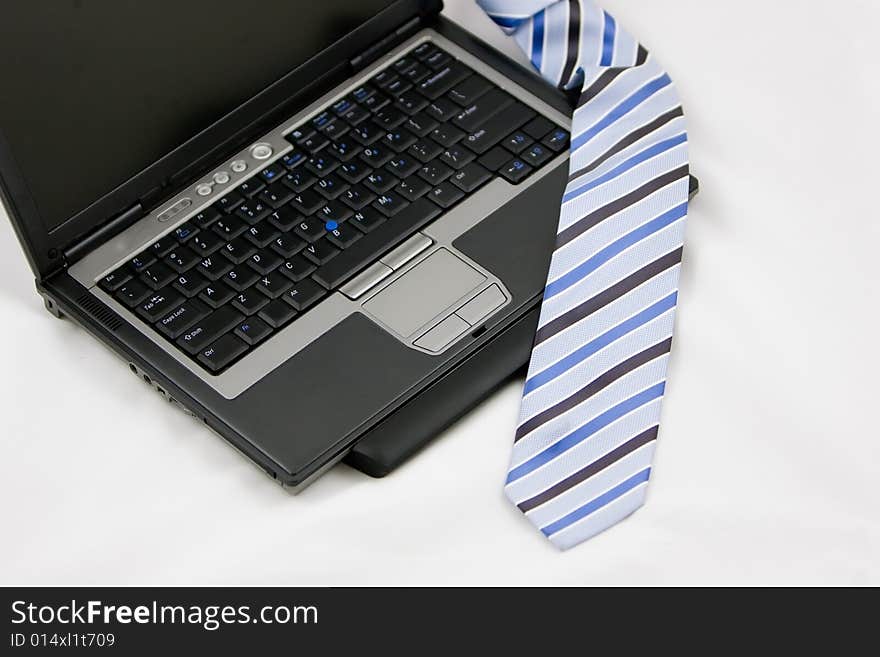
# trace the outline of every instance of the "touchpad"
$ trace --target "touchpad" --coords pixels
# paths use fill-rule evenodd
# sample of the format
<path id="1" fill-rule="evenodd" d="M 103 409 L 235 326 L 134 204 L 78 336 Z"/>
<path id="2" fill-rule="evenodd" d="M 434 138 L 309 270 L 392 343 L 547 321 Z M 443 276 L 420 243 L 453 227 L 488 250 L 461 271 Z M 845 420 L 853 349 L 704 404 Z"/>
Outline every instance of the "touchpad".
<path id="1" fill-rule="evenodd" d="M 407 337 L 461 299 L 485 281 L 486 277 L 477 270 L 444 248 L 440 248 L 374 297 L 364 304 L 364 308 L 401 336 Z"/>

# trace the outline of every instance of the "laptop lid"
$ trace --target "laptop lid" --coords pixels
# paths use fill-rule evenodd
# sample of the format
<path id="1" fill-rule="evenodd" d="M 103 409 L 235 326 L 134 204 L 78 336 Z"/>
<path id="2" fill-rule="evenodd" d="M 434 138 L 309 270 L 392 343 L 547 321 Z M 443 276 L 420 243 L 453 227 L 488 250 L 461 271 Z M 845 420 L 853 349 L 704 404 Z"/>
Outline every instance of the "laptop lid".
<path id="1" fill-rule="evenodd" d="M 230 153 L 270 129 L 310 99 L 353 73 L 351 61 L 400 27 L 441 11 L 442 0 L 277 0 L 230 3 L 200 0 L 182 2 L 122 0 L 13 0 L 3 8 L 0 39 L 0 194 L 35 274 L 40 279 L 63 266 L 66 253 L 86 236 L 128 218 L 133 220 Z"/>

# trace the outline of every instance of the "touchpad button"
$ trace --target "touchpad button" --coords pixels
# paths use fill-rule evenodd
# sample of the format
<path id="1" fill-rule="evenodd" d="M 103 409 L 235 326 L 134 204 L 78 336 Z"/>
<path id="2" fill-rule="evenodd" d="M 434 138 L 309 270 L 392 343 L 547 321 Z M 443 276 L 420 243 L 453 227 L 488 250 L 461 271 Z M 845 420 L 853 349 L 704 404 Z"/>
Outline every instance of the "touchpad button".
<path id="1" fill-rule="evenodd" d="M 408 337 L 421 327 L 460 300 L 486 280 L 483 274 L 447 250 L 440 248 L 374 297 L 364 304 L 364 308 L 382 322 L 401 336 Z"/>

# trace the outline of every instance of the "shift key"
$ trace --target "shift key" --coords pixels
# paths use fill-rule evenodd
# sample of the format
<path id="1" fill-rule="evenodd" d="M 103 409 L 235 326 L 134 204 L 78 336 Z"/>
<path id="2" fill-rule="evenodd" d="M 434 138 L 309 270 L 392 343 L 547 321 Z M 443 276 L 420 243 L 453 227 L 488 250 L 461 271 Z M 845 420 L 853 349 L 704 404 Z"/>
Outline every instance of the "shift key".
<path id="1" fill-rule="evenodd" d="M 230 331 L 236 327 L 238 323 L 244 319 L 243 315 L 230 306 L 224 306 L 206 317 L 185 331 L 177 340 L 177 344 L 190 355 L 194 355 L 208 345 L 222 334 Z"/>

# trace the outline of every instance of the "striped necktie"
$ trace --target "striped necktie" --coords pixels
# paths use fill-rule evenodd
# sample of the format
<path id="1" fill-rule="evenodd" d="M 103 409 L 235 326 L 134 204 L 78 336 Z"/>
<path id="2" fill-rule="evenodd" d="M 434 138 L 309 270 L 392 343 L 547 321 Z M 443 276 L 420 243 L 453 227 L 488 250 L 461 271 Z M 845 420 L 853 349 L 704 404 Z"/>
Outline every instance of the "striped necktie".
<path id="1" fill-rule="evenodd" d="M 573 114 L 569 180 L 562 201 L 558 229 L 525 386 L 505 494 L 556 546 L 565 549 L 592 537 L 635 511 L 644 502 L 658 430 L 668 356 L 671 344 L 689 187 L 687 137 L 682 108 L 670 77 L 636 40 L 620 28 L 613 17 L 586 0 L 477 0 L 478 4 L 518 43 L 544 78 L 561 88 L 581 91 Z"/>

